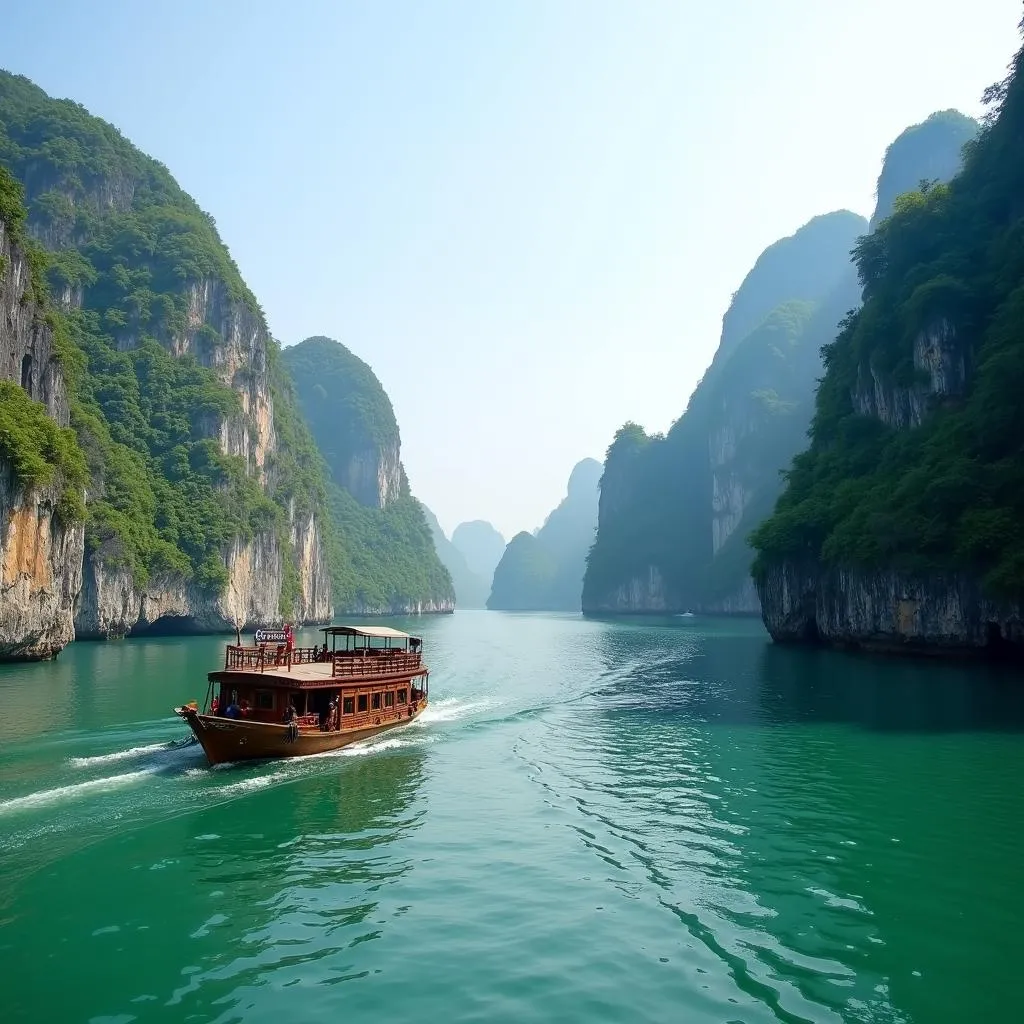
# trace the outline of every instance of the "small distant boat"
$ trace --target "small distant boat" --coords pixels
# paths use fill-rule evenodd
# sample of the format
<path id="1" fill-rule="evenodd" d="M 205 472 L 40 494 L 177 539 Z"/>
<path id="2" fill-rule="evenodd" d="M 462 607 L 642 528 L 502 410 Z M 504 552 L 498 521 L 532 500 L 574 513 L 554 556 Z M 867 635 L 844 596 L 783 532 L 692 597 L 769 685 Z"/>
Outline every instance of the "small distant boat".
<path id="1" fill-rule="evenodd" d="M 333 750 L 415 720 L 428 705 L 429 672 L 423 660 L 421 638 L 384 626 L 334 626 L 321 630 L 326 635 L 322 648 L 294 648 L 290 631 L 256 630 L 254 646 L 227 644 L 223 669 L 208 673 L 209 685 L 202 712 L 195 701 L 173 709 L 189 726 L 211 764 L 244 760 L 295 757 Z"/>
<path id="2" fill-rule="evenodd" d="M 680 613 L 678 617 L 686 618 L 690 618 L 694 617 L 694 613 L 690 611 L 683 612 L 685 613 Z"/>

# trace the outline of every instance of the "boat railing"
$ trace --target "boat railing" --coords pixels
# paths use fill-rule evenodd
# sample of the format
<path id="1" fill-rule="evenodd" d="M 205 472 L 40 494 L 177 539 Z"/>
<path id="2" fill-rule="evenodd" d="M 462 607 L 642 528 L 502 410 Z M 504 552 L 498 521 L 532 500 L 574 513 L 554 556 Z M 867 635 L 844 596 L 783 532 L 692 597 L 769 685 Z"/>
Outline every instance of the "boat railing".
<path id="1" fill-rule="evenodd" d="M 422 668 L 422 656 L 418 653 L 396 650 L 373 649 L 369 652 L 344 652 L 334 654 L 331 675 L 337 677 L 372 676 L 414 672 Z"/>
<path id="2" fill-rule="evenodd" d="M 290 651 L 283 645 L 272 645 L 246 646 L 226 644 L 225 670 L 231 669 L 264 671 L 269 668 L 290 668 L 294 664 L 310 664 L 324 660 L 322 651 L 316 647 L 308 648 L 294 648 Z"/>

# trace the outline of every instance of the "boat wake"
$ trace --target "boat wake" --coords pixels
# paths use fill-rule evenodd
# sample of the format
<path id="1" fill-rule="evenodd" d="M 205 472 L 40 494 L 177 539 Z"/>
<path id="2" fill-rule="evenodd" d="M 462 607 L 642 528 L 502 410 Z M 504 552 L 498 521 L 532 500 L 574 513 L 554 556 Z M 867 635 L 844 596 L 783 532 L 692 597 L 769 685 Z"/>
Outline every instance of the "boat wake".
<path id="1" fill-rule="evenodd" d="M 130 784 L 154 773 L 156 769 L 150 768 L 103 778 L 90 780 L 45 790 L 0 802 L 0 815 L 13 812 L 41 807 L 74 799 L 87 792 L 113 789 Z"/>
<path id="2" fill-rule="evenodd" d="M 494 701 L 488 700 L 464 701 L 463 698 L 452 697 L 429 703 L 427 707 L 411 725 L 416 726 L 426 726 L 458 720 L 468 714 L 494 705 Z"/>
<path id="3" fill-rule="evenodd" d="M 164 742 L 131 747 L 126 749 L 99 755 L 83 757 L 73 757 L 68 760 L 71 765 L 78 768 L 89 768 L 99 765 L 143 757 L 161 751 L 175 749 L 175 745 Z"/>

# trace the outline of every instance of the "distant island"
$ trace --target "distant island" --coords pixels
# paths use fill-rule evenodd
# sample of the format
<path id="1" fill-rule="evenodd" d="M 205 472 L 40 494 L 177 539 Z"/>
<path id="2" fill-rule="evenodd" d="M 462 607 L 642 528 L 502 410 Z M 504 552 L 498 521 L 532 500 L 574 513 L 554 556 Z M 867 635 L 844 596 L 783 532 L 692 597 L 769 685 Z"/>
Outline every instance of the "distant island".
<path id="1" fill-rule="evenodd" d="M 583 578 L 587 554 L 594 540 L 598 511 L 598 490 L 602 472 L 602 465 L 594 459 L 585 459 L 575 466 L 569 478 L 566 496 L 535 534 L 520 532 L 507 546 L 495 570 L 487 608 L 494 610 L 540 610 L 579 611 Z"/>

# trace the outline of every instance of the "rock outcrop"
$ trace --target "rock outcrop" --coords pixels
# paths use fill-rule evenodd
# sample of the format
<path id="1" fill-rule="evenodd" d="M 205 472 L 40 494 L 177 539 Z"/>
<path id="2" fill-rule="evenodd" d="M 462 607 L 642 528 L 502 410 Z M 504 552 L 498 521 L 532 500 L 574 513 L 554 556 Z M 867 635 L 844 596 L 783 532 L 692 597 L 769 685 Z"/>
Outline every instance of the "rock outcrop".
<path id="1" fill-rule="evenodd" d="M 953 654 L 974 653 L 998 657 L 1014 645 L 1024 648 L 1024 602 L 997 601 L 986 595 L 976 578 L 954 573 L 919 575 L 891 570 L 844 569 L 786 561 L 775 564 L 758 584 L 766 627 L 777 642 L 821 643 L 893 653 Z"/>
<path id="2" fill-rule="evenodd" d="M 58 484 L 28 488 L 19 483 L 12 462 L 0 455 L 0 659 L 54 657 L 73 637 L 73 602 L 81 586 L 84 531 L 82 524 L 64 525 L 57 516 Z M 0 217 L 0 379 L 18 382 L 31 398 L 44 404 L 48 413 L 60 426 L 68 426 L 69 410 L 63 375 L 55 353 L 53 334 L 31 292 L 31 270 L 24 251 L 14 241 L 8 225 Z"/>

